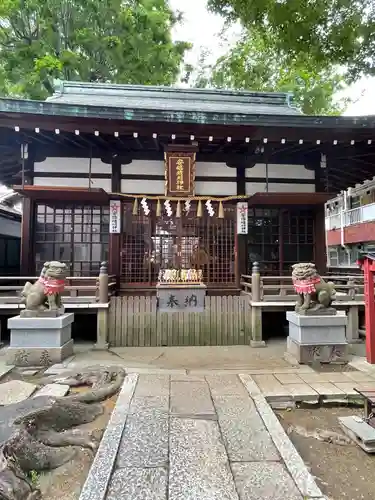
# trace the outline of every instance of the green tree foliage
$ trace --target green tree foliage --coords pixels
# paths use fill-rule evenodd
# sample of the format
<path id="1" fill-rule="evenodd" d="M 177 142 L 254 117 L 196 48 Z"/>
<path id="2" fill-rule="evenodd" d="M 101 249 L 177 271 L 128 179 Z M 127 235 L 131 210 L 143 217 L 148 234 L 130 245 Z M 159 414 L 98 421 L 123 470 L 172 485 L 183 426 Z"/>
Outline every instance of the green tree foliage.
<path id="1" fill-rule="evenodd" d="M 53 92 L 53 79 L 65 79 L 94 82 L 167 85 L 175 82 L 178 77 L 186 50 L 190 48 L 189 43 L 172 41 L 171 31 L 180 18 L 171 11 L 166 0 L 0 0 L 0 92 L 15 95 L 20 95 L 36 99 L 43 99 Z"/>
<path id="2" fill-rule="evenodd" d="M 210 66 L 203 63 L 208 54 L 204 54 L 200 62 L 199 68 L 195 73 L 195 86 L 261 91 L 274 92 L 292 92 L 294 96 L 294 103 L 303 113 L 312 115 L 335 114 L 340 114 L 348 103 L 343 100 L 337 101 L 334 95 L 345 87 L 343 77 L 336 69 L 319 68 L 316 61 L 305 57 L 290 57 L 278 49 L 272 36 L 266 37 L 253 29 L 251 33 L 245 31 L 242 36 L 232 47 L 227 54 L 217 60 L 215 64 Z"/>
<path id="3" fill-rule="evenodd" d="M 279 47 L 291 56 L 307 56 L 314 59 L 320 64 L 327 64 L 341 65 L 349 68 L 350 74 L 354 80 L 362 74 L 375 74 L 375 0 L 207 0 L 210 9 L 225 16 L 230 21 L 239 21 L 249 29 L 258 28 L 264 33 L 271 33 L 277 41 Z"/>

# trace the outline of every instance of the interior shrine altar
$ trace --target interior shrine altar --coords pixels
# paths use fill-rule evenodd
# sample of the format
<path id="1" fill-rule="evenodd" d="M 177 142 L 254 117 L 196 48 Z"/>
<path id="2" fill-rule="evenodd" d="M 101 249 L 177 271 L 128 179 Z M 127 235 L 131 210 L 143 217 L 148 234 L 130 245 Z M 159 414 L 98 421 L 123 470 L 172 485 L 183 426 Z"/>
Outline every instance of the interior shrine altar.
<path id="1" fill-rule="evenodd" d="M 159 271 L 158 283 L 156 287 L 157 291 L 157 307 L 160 312 L 203 312 L 205 307 L 206 286 L 203 282 L 203 271 L 194 269 L 168 269 Z"/>

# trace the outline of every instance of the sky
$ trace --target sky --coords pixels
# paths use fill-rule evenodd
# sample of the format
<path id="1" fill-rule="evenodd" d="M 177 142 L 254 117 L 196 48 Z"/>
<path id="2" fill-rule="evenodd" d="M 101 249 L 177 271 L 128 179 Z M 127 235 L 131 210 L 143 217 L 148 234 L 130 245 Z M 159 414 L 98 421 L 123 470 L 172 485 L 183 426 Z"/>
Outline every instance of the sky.
<path id="1" fill-rule="evenodd" d="M 187 62 L 196 63 L 202 48 L 206 48 L 214 53 L 215 59 L 226 52 L 228 45 L 221 45 L 218 34 L 223 25 L 223 21 L 221 17 L 208 12 L 206 8 L 206 0 L 170 0 L 170 4 L 173 9 L 183 12 L 184 16 L 184 23 L 175 29 L 174 38 L 191 42 L 194 46 L 193 50 L 188 54 Z M 345 96 L 349 97 L 354 101 L 348 108 L 344 114 L 348 116 L 375 115 L 375 78 L 363 78 L 345 92 Z"/>

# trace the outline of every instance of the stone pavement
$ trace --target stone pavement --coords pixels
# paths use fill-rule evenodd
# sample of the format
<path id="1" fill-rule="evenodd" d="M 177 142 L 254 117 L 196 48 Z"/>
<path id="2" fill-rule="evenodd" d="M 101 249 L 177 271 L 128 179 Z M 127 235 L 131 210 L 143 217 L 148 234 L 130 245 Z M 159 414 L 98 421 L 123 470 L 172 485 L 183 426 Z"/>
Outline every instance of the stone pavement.
<path id="1" fill-rule="evenodd" d="M 278 403 L 282 406 L 298 403 L 303 401 L 321 403 L 333 401 L 347 401 L 360 399 L 354 388 L 361 389 L 375 389 L 375 370 L 372 374 L 360 371 L 344 371 L 340 372 L 334 372 L 318 373 L 314 371 L 302 371 L 291 373 L 276 371 L 270 374 L 258 374 L 252 373 L 254 381 L 268 401 L 274 407 L 278 407 Z"/>
<path id="2" fill-rule="evenodd" d="M 192 376 L 181 374 L 163 375 L 129 374 L 126 379 L 79 500 L 300 500 L 312 498 L 323 500 L 323 496 L 263 395 L 249 375 L 222 375 Z"/>

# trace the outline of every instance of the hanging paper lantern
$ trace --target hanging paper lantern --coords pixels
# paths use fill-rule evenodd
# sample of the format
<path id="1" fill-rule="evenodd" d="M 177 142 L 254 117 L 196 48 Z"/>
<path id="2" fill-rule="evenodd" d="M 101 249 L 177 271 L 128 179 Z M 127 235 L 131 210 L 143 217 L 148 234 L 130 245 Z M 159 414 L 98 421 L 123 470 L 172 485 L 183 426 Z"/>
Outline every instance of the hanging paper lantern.
<path id="1" fill-rule="evenodd" d="M 205 204 L 207 209 L 208 214 L 209 212 L 210 217 L 213 217 L 214 216 L 214 212 L 211 202 L 211 200 L 207 200 Z"/>

